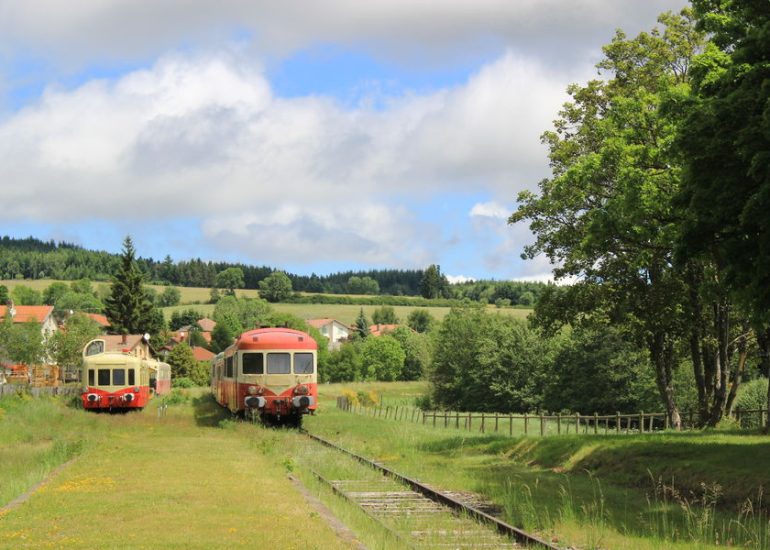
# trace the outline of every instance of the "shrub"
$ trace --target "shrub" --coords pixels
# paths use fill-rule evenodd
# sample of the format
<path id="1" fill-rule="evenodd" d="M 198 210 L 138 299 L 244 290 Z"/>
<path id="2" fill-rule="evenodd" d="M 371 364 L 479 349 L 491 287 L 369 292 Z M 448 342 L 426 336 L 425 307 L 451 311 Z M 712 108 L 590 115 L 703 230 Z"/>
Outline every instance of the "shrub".
<path id="1" fill-rule="evenodd" d="M 765 409 L 767 406 L 768 378 L 759 378 L 745 383 L 739 387 L 735 403 L 735 409 L 748 410 Z M 759 427 L 759 414 L 741 415 L 742 419 L 741 423 L 743 427 L 748 427 L 752 428 Z"/>
<path id="2" fill-rule="evenodd" d="M 172 387 L 177 388 L 191 388 L 195 386 L 195 383 L 190 378 L 186 377 L 180 377 L 172 379 Z"/>

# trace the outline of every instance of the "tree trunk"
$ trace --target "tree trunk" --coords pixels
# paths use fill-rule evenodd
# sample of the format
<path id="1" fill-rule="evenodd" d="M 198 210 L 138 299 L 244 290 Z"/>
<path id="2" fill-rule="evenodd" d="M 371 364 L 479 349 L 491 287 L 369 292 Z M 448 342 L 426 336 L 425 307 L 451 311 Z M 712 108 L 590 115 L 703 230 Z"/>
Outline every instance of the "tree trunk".
<path id="1" fill-rule="evenodd" d="M 759 371 L 770 379 L 770 327 L 763 329 L 756 329 L 757 338 L 757 342 L 759 349 Z M 763 429 L 764 433 L 770 432 L 770 384 L 769 382 L 766 404 L 768 411 L 766 419 L 766 423 Z"/>
<path id="2" fill-rule="evenodd" d="M 715 335 L 717 339 L 716 370 L 714 374 L 714 397 L 708 422 L 708 426 L 715 427 L 723 417 L 727 400 L 728 381 L 731 369 L 730 359 L 731 359 L 729 336 L 729 306 L 725 298 L 721 298 L 714 306 L 714 321 Z"/>
<path id="3" fill-rule="evenodd" d="M 672 381 L 673 353 L 673 344 L 667 340 L 666 334 L 661 332 L 650 335 L 648 338 L 648 345 L 651 355 L 656 373 L 656 380 L 659 392 L 667 413 L 671 427 L 678 431 L 681 430 L 681 417 L 676 403 Z"/>
<path id="4" fill-rule="evenodd" d="M 700 288 L 702 284 L 702 275 L 700 266 L 690 262 L 686 270 L 686 279 L 688 286 L 690 338 L 689 338 L 690 352 L 698 398 L 699 425 L 704 426 L 708 419 L 710 392 L 707 388 L 707 379 L 704 368 L 704 361 L 703 336 L 705 332 L 702 303 L 700 296 Z"/>

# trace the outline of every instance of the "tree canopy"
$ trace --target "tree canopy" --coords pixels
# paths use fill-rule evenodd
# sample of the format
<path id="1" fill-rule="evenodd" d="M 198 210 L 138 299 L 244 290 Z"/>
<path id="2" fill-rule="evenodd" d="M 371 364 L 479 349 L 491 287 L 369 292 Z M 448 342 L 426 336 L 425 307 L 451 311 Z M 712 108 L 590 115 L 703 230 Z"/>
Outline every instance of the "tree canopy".
<path id="1" fill-rule="evenodd" d="M 113 278 L 110 296 L 106 299 L 105 313 L 114 331 L 130 334 L 135 334 L 147 332 L 153 333 L 157 331 L 157 318 L 152 304 L 143 286 L 144 278 L 135 261 L 135 250 L 131 239 L 128 235 L 123 242 L 123 253 L 120 267 Z"/>

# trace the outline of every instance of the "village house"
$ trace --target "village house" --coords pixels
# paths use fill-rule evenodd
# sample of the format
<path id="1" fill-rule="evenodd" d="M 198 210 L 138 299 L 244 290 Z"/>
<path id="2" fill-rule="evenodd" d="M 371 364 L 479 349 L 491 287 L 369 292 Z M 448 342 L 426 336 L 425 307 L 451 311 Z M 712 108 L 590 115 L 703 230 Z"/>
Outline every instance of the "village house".
<path id="1" fill-rule="evenodd" d="M 402 325 L 396 324 L 377 324 L 369 326 L 369 332 L 370 336 L 378 337 L 386 334 L 391 333 Z"/>
<path id="2" fill-rule="evenodd" d="M 339 348 L 343 342 L 348 340 L 351 330 L 348 326 L 334 319 L 328 318 L 312 319 L 305 321 L 311 326 L 319 330 L 319 332 L 329 340 L 329 350 L 335 350 Z"/>

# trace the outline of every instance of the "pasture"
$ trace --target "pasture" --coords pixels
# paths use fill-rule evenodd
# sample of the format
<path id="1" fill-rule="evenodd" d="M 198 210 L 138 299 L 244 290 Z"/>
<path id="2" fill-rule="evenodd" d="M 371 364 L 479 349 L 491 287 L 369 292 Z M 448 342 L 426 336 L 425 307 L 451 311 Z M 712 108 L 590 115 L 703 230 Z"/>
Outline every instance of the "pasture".
<path id="1" fill-rule="evenodd" d="M 370 305 L 332 304 L 306 304 L 276 303 L 270 305 L 274 310 L 291 314 L 303 319 L 333 318 L 349 325 L 353 324 L 361 309 L 370 320 L 375 309 L 382 306 Z M 209 317 L 213 316 L 214 305 L 208 303 L 211 289 L 202 287 L 177 287 L 181 292 L 180 305 L 162 308 L 165 319 L 169 320 L 173 312 L 192 308 Z M 450 311 L 450 307 L 416 306 L 393 306 L 398 318 L 403 322 L 414 309 L 426 310 L 437 320 L 442 320 Z M 15 286 L 24 285 L 42 293 L 52 282 L 63 282 L 67 283 L 71 281 L 57 281 L 46 279 L 37 280 L 0 280 L 0 284 L 5 286 L 11 291 Z M 532 310 L 528 309 L 509 307 L 498 308 L 493 305 L 487 305 L 488 311 L 525 320 Z M 252 289 L 237 289 L 236 296 L 254 298 L 259 296 L 259 291 Z M 94 288 L 103 292 L 110 286 L 108 282 L 93 282 Z M 165 287 L 158 285 L 146 285 L 161 293 Z"/>
<path id="2" fill-rule="evenodd" d="M 0 511 L 0 546 L 90 546 L 98 540 L 101 546 L 160 547 L 178 546 L 208 548 L 253 546 L 253 533 L 270 530 L 271 540 L 285 547 L 336 548 L 347 546 L 297 491 L 287 476 L 295 476 L 371 548 L 399 547 L 361 513 L 316 483 L 311 469 L 343 480 L 353 465 L 317 448 L 295 431 L 234 422 L 201 389 L 177 391 L 165 416 L 157 416 L 158 399 L 144 412 L 120 415 L 86 413 L 54 399 L 11 398 L 0 401 L 0 507 L 27 491 L 63 462 L 67 464 L 20 505 Z M 332 384 L 320 386 L 321 411 L 304 422 L 307 428 L 401 472 L 446 489 L 477 492 L 493 503 L 508 522 L 578 548 L 717 548 L 713 541 L 751 548 L 769 547 L 767 505 L 762 501 L 761 488 L 770 485 L 770 445 L 763 436 L 736 432 L 707 432 L 617 436 L 568 435 L 542 438 L 473 433 L 347 413 L 334 408 L 337 395 L 361 395 L 388 405 L 410 405 L 425 389 L 424 382 Z M 308 527 L 306 540 L 287 539 L 298 518 Z"/>

